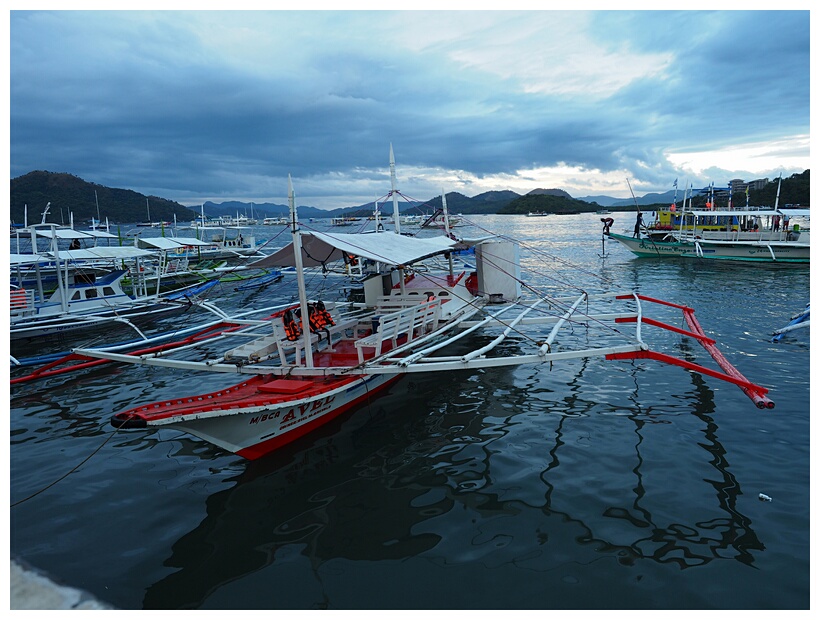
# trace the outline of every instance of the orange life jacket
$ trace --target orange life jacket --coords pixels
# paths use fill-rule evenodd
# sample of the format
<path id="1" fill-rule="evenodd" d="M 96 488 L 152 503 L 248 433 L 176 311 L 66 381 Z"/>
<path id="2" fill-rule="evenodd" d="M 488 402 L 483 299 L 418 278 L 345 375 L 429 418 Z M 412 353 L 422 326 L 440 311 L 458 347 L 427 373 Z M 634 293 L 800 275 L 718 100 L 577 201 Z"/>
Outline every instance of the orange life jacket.
<path id="1" fill-rule="evenodd" d="M 314 331 L 325 327 L 335 325 L 331 315 L 327 310 L 323 302 L 320 300 L 316 302 L 311 313 L 310 323 Z"/>
<path id="2" fill-rule="evenodd" d="M 332 318 L 322 302 L 318 301 L 315 306 L 309 306 L 309 324 L 311 332 L 320 333 L 320 342 L 321 340 L 321 332 L 325 333 L 329 343 L 331 335 L 328 326 L 334 325 Z"/>
<path id="3" fill-rule="evenodd" d="M 300 324 L 296 322 L 292 311 L 288 308 L 282 315 L 283 324 L 288 340 L 295 341 L 302 333 L 302 329 Z"/>

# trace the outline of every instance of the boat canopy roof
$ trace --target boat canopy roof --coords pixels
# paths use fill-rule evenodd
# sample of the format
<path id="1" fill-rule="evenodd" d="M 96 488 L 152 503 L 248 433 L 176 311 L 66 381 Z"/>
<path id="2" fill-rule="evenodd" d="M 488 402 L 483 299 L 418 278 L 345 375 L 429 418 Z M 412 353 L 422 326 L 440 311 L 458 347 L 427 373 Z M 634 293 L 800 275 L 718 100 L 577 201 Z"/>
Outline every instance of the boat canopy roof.
<path id="1" fill-rule="evenodd" d="M 313 267 L 342 259 L 345 254 L 352 255 L 393 266 L 407 265 L 429 257 L 451 251 L 456 244 L 455 240 L 442 236 L 426 238 L 410 237 L 389 232 L 365 234 L 332 234 L 317 232 L 301 233 L 301 241 L 303 252 L 302 262 L 305 267 Z M 270 267 L 295 266 L 293 247 L 292 243 L 268 256 L 250 264 L 249 267 Z"/>
<path id="2" fill-rule="evenodd" d="M 74 250 L 62 250 L 57 253 L 57 257 L 61 260 L 84 260 L 107 259 L 123 259 L 152 256 L 153 252 L 130 246 L 116 247 L 118 246 L 103 246 Z M 54 253 L 49 251 L 48 256 L 54 257 Z"/>
<path id="3" fill-rule="evenodd" d="M 801 216 L 810 217 L 810 209 L 806 208 L 779 208 L 778 211 L 783 215 L 788 215 L 789 217 L 796 216 Z"/>
<path id="4" fill-rule="evenodd" d="M 162 250 L 175 250 L 190 246 L 208 246 L 212 244 L 190 237 L 146 237 L 137 239 L 139 246 L 146 246 Z"/>
<path id="5" fill-rule="evenodd" d="M 49 229 L 40 229 L 36 230 L 37 236 L 49 238 L 55 237 L 58 239 L 91 239 L 95 237 L 91 232 L 79 231 L 69 228 L 53 228 Z"/>
<path id="6" fill-rule="evenodd" d="M 81 231 L 86 234 L 96 238 L 115 239 L 119 237 L 109 232 L 100 230 L 88 230 L 86 231 Z"/>
<path id="7" fill-rule="evenodd" d="M 40 262 L 47 262 L 51 260 L 49 257 L 38 254 L 22 254 L 10 253 L 10 265 L 14 266 L 21 265 L 34 264 Z"/>
<path id="8" fill-rule="evenodd" d="M 778 215 L 780 211 L 773 209 L 758 209 L 752 210 L 734 209 L 732 210 L 694 210 L 690 212 L 698 217 L 719 216 L 765 216 Z"/>
<path id="9" fill-rule="evenodd" d="M 178 237 L 176 236 L 171 238 L 174 241 L 184 246 L 209 246 L 213 244 L 201 240 L 194 237 Z"/>

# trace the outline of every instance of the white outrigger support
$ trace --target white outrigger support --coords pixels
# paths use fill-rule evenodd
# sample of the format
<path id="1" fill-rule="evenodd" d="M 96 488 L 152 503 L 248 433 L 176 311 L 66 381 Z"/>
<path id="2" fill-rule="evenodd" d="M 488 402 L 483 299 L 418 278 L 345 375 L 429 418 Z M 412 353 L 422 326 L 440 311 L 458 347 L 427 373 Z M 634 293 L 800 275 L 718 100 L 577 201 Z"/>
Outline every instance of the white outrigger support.
<path id="1" fill-rule="evenodd" d="M 417 372 L 446 371 L 542 363 L 577 358 L 629 353 L 648 349 L 647 345 L 640 338 L 640 320 L 637 321 L 637 336 L 635 344 L 557 352 L 552 352 L 551 348 L 561 328 L 572 319 L 581 303 L 591 298 L 586 292 L 577 298 L 569 309 L 559 317 L 551 316 L 529 319 L 524 318 L 543 303 L 557 301 L 543 298 L 527 306 L 510 322 L 502 322 L 499 317 L 516 306 L 508 306 L 478 322 L 462 322 L 462 326 L 469 325 L 465 330 L 455 336 L 414 353 L 408 357 L 396 359 L 395 363 L 402 367 L 400 372 Z M 518 325 L 533 324 L 555 323 L 546 339 L 535 354 L 489 358 L 485 355 L 502 343 Z M 468 353 L 453 357 L 428 357 L 432 352 L 450 345 L 480 328 L 494 325 L 506 325 L 504 331 L 489 343 Z M 584 315 L 582 322 L 639 318 L 641 312 Z M 382 362 L 381 366 L 370 366 L 368 370 L 372 375 L 396 371 L 383 364 L 400 351 L 396 350 L 373 362 Z M 611 293 L 594 297 L 600 299 L 617 296 Z"/>
<path id="2" fill-rule="evenodd" d="M 752 383 L 731 365 L 715 346 L 715 341 L 704 334 L 691 308 L 640 295 L 633 292 L 591 295 L 586 292 L 576 298 L 544 298 L 523 306 L 518 315 L 507 323 L 501 318 L 516 305 L 509 305 L 478 321 L 469 320 L 482 306 L 467 304 L 461 310 L 463 314 L 441 328 L 355 366 L 309 367 L 296 364 L 268 365 L 263 362 L 243 364 L 226 363 L 223 357 L 203 361 L 175 360 L 165 356 L 183 348 L 132 354 L 120 353 L 107 349 L 75 349 L 74 354 L 87 358 L 180 369 L 251 375 L 270 375 L 282 377 L 311 377 L 347 374 L 361 376 L 467 370 L 528 364 L 541 364 L 580 358 L 603 357 L 608 360 L 627 360 L 650 359 L 704 374 L 735 384 L 760 408 L 773 408 L 774 404 L 766 395 L 767 389 Z M 636 323 L 634 337 L 619 345 L 552 351 L 558 335 L 568 323 L 587 326 L 613 320 L 615 324 Z M 724 372 L 717 371 L 652 349 L 643 341 L 642 330 L 644 323 L 696 339 L 709 353 Z M 538 347 L 535 353 L 492 357 L 486 356 L 520 326 L 553 324 L 546 340 L 530 339 Z M 504 331 L 490 342 L 470 352 L 457 356 L 431 356 L 434 352 L 463 339 L 481 327 L 505 326 Z M 642 309 L 642 302 L 650 302 L 681 310 L 689 329 L 679 328 L 645 316 Z M 581 312 L 578 307 L 585 301 L 633 300 L 637 311 L 597 313 Z M 545 304 L 563 306 L 571 301 L 571 305 L 559 315 L 532 317 L 527 316 Z M 259 323 L 248 321 L 248 329 L 239 331 L 234 335 L 248 337 Z M 455 328 L 463 328 L 460 333 L 447 337 Z"/>

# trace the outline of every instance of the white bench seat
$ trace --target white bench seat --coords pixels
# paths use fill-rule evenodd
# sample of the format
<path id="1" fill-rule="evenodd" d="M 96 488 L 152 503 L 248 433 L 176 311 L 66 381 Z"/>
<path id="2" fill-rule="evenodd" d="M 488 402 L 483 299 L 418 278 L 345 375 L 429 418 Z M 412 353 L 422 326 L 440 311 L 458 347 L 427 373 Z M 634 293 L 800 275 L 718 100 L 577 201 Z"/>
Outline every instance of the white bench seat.
<path id="1" fill-rule="evenodd" d="M 417 298 L 413 304 L 396 311 L 381 315 L 378 319 L 377 329 L 370 335 L 356 340 L 355 344 L 358 354 L 359 363 L 364 362 L 364 349 L 374 349 L 374 356 L 380 355 L 385 341 L 390 341 L 393 347 L 398 346 L 398 340 L 404 338 L 407 343 L 415 337 L 437 329 L 441 314 L 441 299 L 437 298 L 429 301 L 421 301 Z"/>
<path id="2" fill-rule="evenodd" d="M 278 353 L 282 365 L 286 365 L 288 354 L 293 353 L 295 357 L 295 364 L 300 365 L 304 346 L 304 334 L 300 335 L 297 339 L 292 341 L 288 339 L 281 316 L 271 319 L 272 333 L 258 338 L 228 351 L 224 356 L 226 360 L 239 359 L 247 360 L 251 363 L 266 359 L 274 353 Z M 327 344 L 328 350 L 332 351 L 332 337 L 349 329 L 355 329 L 359 320 L 354 318 L 349 319 L 342 317 L 333 303 L 329 302 L 326 307 L 335 325 L 327 326 L 331 339 Z M 318 343 L 321 337 L 323 341 L 327 341 L 327 333 L 324 329 L 319 333 L 310 333 L 310 341 L 312 346 Z"/>

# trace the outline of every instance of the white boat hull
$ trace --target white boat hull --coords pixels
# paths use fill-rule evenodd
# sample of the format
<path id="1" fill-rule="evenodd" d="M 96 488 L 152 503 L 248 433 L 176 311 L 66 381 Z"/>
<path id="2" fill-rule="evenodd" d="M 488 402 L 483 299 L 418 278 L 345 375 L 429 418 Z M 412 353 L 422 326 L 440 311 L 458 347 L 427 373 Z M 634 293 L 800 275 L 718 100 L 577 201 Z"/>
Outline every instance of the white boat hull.
<path id="1" fill-rule="evenodd" d="M 685 241 L 657 241 L 647 238 L 634 238 L 609 232 L 608 237 L 616 240 L 639 257 L 684 258 L 757 262 L 810 263 L 810 247 L 808 243 L 752 241 L 740 241 L 736 242 L 711 240 Z"/>
<path id="2" fill-rule="evenodd" d="M 368 401 L 400 378 L 401 374 L 384 374 L 364 377 L 302 399 L 290 399 L 280 403 L 245 405 L 236 402 L 226 403 L 215 409 L 207 410 L 207 397 L 203 401 L 203 411 L 161 419 L 150 419 L 140 427 L 169 427 L 189 433 L 222 448 L 250 460 L 259 458 L 297 439 L 327 423 L 341 414 Z M 121 422 L 115 421 L 115 425 L 128 427 L 129 411 L 117 416 Z M 193 399 L 173 399 L 169 404 L 188 401 Z M 228 388 L 219 394 L 235 388 Z M 241 389 L 241 384 L 235 389 Z"/>

